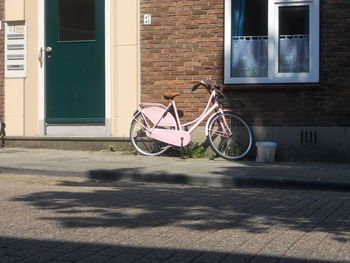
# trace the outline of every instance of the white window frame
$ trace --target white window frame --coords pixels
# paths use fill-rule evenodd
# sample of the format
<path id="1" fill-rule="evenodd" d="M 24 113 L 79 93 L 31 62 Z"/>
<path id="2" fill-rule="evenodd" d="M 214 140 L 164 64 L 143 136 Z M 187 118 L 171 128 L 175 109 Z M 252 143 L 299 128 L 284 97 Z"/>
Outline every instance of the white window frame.
<path id="1" fill-rule="evenodd" d="M 232 11 L 231 4 L 232 0 L 225 0 L 225 43 L 224 47 L 225 51 L 224 60 L 224 80 L 225 84 L 248 84 L 281 83 L 315 83 L 319 82 L 319 58 L 320 54 L 319 50 L 320 34 L 320 29 L 319 0 L 268 0 L 268 73 L 268 77 L 231 77 L 232 37 L 232 17 L 231 13 Z M 279 30 L 279 6 L 309 6 L 310 13 L 309 28 L 310 35 L 309 52 L 310 56 L 309 60 L 310 66 L 310 72 L 294 73 L 282 73 L 278 72 L 278 60 Z M 272 56 L 271 54 L 276 54 L 276 56 Z"/>

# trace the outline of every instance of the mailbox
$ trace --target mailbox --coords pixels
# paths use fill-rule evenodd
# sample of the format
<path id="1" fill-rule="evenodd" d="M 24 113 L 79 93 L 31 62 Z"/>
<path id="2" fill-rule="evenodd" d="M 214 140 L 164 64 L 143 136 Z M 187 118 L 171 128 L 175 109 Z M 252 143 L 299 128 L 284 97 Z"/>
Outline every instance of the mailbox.
<path id="1" fill-rule="evenodd" d="M 5 26 L 5 78 L 26 78 L 26 27 L 24 22 L 7 22 Z"/>

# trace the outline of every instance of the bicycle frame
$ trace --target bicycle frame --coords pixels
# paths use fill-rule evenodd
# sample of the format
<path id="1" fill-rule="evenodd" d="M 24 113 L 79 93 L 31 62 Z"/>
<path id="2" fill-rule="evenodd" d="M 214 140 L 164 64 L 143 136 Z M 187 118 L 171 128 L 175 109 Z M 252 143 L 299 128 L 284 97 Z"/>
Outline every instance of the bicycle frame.
<path id="1" fill-rule="evenodd" d="M 215 101 L 213 105 L 210 107 L 211 102 L 215 96 L 216 94 L 215 89 L 211 94 L 205 109 L 204 110 L 201 115 L 194 120 L 183 124 L 180 123 L 178 116 L 176 116 L 177 121 L 178 119 L 178 124 L 181 130 L 185 127 L 189 126 L 193 124 L 193 125 L 188 131 L 190 134 L 201 124 L 203 120 L 209 116 L 213 111 L 217 111 L 223 113 L 223 111 L 219 106 L 219 104 Z M 174 101 L 172 102 L 175 110 L 176 115 L 177 113 L 176 107 Z"/>
<path id="2" fill-rule="evenodd" d="M 252 150 L 254 138 L 252 130 L 248 123 L 241 117 L 230 109 L 238 106 L 242 106 L 242 103 L 235 99 L 225 98 L 220 85 L 216 84 L 214 79 L 210 77 L 206 81 L 202 80 L 193 85 L 191 90 L 193 92 L 201 87 L 207 90 L 210 95 L 207 103 L 203 111 L 193 120 L 185 123 L 181 123 L 176 104 L 174 98 L 181 94 L 177 92 L 166 92 L 163 97 L 169 101 L 167 106 L 157 103 L 139 103 L 139 109 L 134 115 L 130 130 L 130 139 L 131 143 L 139 153 L 148 156 L 159 156 L 173 146 L 183 147 L 189 144 L 191 140 L 191 135 L 204 120 L 205 122 L 205 133 L 209 145 L 216 154 L 221 157 L 228 160 L 237 160 L 245 157 Z M 207 69 L 215 72 L 215 69 L 206 66 Z M 229 110 L 224 110 L 224 106 L 228 106 Z"/>
<path id="3" fill-rule="evenodd" d="M 152 104 L 152 103 L 140 105 L 140 111 L 144 118 L 152 121 L 152 126 L 146 121 L 145 123 L 147 127 L 140 123 L 147 131 L 147 136 L 151 138 L 171 144 L 177 146 L 186 146 L 190 141 L 190 134 L 201 124 L 203 120 L 207 118 L 213 111 L 218 112 L 223 114 L 223 111 L 216 100 L 214 100 L 216 94 L 216 90 L 212 90 L 211 94 L 208 100 L 206 107 L 199 117 L 192 121 L 182 124 L 181 123 L 177 110 L 176 104 L 174 100 L 171 100 L 167 107 L 165 107 L 161 104 Z M 223 130 L 223 134 L 226 134 L 227 137 L 231 136 L 232 134 L 226 122 L 225 118 L 223 118 L 223 122 L 221 124 Z M 169 129 L 159 129 L 160 126 L 174 127 L 175 129 L 167 130 Z M 194 125 L 187 131 L 185 131 L 184 128 L 191 125 Z M 174 111 L 175 119 L 170 112 L 172 108 Z M 151 106 L 148 108 L 142 109 L 142 105 Z M 205 129 L 206 137 L 208 134 L 208 128 Z M 213 105 L 210 107 L 211 101 L 214 101 Z M 208 126 L 209 120 L 206 126 Z"/>

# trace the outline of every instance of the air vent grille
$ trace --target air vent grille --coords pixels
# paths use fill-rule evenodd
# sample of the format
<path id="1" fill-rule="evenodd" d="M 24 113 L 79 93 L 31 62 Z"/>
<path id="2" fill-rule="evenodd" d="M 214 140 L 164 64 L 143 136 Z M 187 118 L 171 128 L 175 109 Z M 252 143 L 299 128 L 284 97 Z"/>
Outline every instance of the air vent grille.
<path id="1" fill-rule="evenodd" d="M 317 131 L 311 130 L 302 130 L 300 134 L 300 140 L 302 145 L 308 145 L 317 144 L 319 139 L 318 136 Z"/>

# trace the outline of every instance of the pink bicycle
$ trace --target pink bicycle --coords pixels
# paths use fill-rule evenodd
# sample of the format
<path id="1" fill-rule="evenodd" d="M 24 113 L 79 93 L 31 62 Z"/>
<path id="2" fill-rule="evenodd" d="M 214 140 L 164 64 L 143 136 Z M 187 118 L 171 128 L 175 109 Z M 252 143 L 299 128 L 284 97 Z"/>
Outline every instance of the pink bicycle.
<path id="1" fill-rule="evenodd" d="M 228 160 L 235 160 L 245 157 L 251 150 L 253 146 L 253 134 L 251 128 L 243 118 L 231 111 L 224 110 L 224 104 L 229 102 L 236 104 L 240 102 L 224 99 L 221 90 L 221 86 L 212 84 L 212 80 L 210 77 L 207 82 L 201 81 L 192 87 L 192 92 L 200 87 L 204 87 L 210 94 L 206 107 L 200 116 L 194 120 L 183 124 L 181 124 L 174 98 L 182 94 L 180 93 L 170 93 L 164 94 L 164 98 L 170 101 L 167 107 L 158 103 L 140 103 L 139 109 L 135 114 L 131 124 L 130 135 L 131 142 L 138 152 L 144 155 L 151 156 L 156 156 L 160 155 L 173 146 L 183 147 L 189 144 L 191 139 L 191 134 L 200 124 L 204 120 L 212 113 L 205 126 L 205 134 L 208 138 L 211 147 L 216 154 Z"/>

